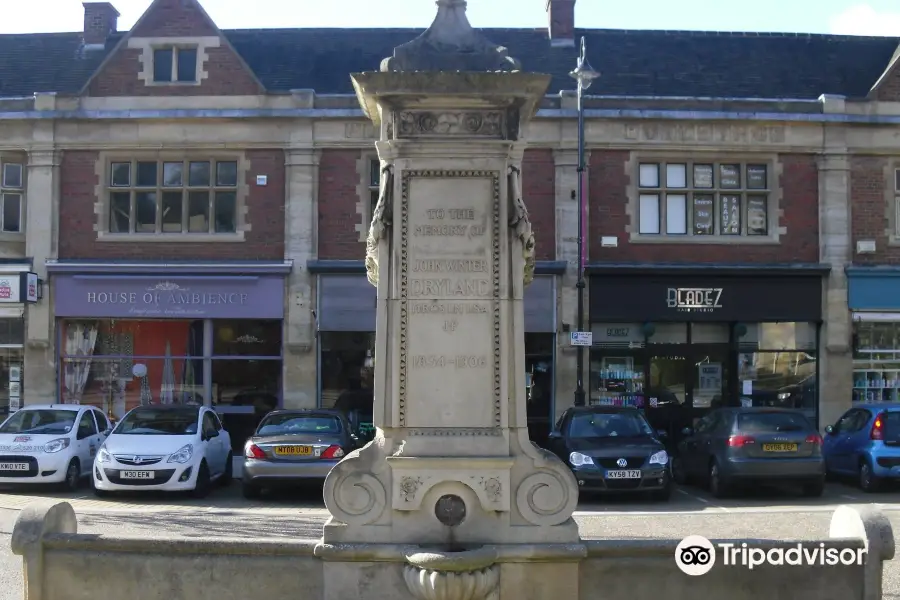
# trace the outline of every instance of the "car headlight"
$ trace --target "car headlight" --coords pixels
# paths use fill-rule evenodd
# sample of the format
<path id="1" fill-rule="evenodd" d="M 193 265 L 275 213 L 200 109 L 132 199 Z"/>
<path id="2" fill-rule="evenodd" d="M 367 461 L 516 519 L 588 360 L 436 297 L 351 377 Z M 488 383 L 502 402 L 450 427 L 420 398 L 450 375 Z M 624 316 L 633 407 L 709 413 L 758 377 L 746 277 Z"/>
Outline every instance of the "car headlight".
<path id="1" fill-rule="evenodd" d="M 649 460 L 649 464 L 667 465 L 669 458 L 667 452 L 664 450 L 652 454 Z"/>
<path id="2" fill-rule="evenodd" d="M 49 442 L 43 446 L 43 451 L 46 453 L 57 453 L 68 447 L 70 444 L 70 440 L 67 438 L 58 438 L 60 439 L 53 440 Z"/>
<path id="3" fill-rule="evenodd" d="M 789 398 L 791 394 L 789 393 L 791 392 L 783 392 L 778 394 L 778 399 L 780 400 L 784 400 Z"/>
<path id="4" fill-rule="evenodd" d="M 581 453 L 577 452 L 572 452 L 569 457 L 569 462 L 573 466 L 595 465 L 591 457 Z"/>
<path id="5" fill-rule="evenodd" d="M 193 453 L 193 447 L 191 444 L 187 444 L 178 450 L 170 456 L 167 462 L 170 463 L 184 463 L 188 462 L 191 458 Z"/>
<path id="6" fill-rule="evenodd" d="M 106 463 L 111 462 L 111 455 L 105 446 L 101 446 L 97 454 L 96 461 L 100 463 Z"/>

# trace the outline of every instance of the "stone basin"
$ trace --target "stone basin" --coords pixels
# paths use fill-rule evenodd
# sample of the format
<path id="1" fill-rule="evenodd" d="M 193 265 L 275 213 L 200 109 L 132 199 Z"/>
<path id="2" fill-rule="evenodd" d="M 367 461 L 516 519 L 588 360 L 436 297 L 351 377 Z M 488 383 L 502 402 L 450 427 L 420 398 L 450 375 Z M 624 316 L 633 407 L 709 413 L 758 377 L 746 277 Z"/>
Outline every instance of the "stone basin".
<path id="1" fill-rule="evenodd" d="M 482 570 L 494 564 L 498 557 L 497 549 L 489 546 L 479 546 L 481 547 L 444 549 L 438 548 L 419 548 L 419 551 L 405 555 L 405 559 L 408 564 L 419 569 L 431 571 L 456 573 Z"/>
<path id="2" fill-rule="evenodd" d="M 496 565 L 498 554 L 495 548 L 487 546 L 468 548 L 420 548 L 416 551 L 405 555 L 404 580 L 410 592 L 419 600 L 485 600 L 498 588 L 500 572 Z"/>

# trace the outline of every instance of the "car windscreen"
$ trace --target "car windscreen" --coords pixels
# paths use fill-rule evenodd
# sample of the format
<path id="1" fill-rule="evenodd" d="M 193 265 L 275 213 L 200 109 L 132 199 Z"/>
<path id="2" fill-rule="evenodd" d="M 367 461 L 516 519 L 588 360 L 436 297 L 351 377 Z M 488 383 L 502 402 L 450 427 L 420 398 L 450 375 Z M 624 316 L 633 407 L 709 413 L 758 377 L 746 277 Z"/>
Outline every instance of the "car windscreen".
<path id="1" fill-rule="evenodd" d="M 341 432 L 341 423 L 337 417 L 326 415 L 307 415 L 286 414 L 282 415 L 272 415 L 266 418 L 260 425 L 257 431 L 257 435 L 262 436 L 301 434 L 337 434 Z"/>
<path id="2" fill-rule="evenodd" d="M 883 423 L 883 434 L 885 442 L 900 442 L 900 411 L 887 411 L 882 417 Z"/>
<path id="3" fill-rule="evenodd" d="M 759 434 L 768 433 L 809 431 L 812 426 L 803 414 L 790 412 L 776 412 L 765 412 L 743 413 L 738 416 L 737 427 L 739 432 L 745 434 Z"/>
<path id="4" fill-rule="evenodd" d="M 646 420 L 639 413 L 610 413 L 599 412 L 595 413 L 574 414 L 568 430 L 568 438 L 592 438 L 627 437 L 653 435 L 653 432 Z"/>
<path id="5" fill-rule="evenodd" d="M 0 434 L 67 434 L 73 429 L 78 412 L 71 410 L 53 410 L 49 409 L 35 410 L 22 409 L 16 412 L 0 426 Z"/>
<path id="6" fill-rule="evenodd" d="M 113 434 L 136 435 L 192 435 L 198 432 L 199 413 L 196 409 L 176 410 L 164 410 L 142 409 L 138 408 L 127 414 L 114 430 Z"/>

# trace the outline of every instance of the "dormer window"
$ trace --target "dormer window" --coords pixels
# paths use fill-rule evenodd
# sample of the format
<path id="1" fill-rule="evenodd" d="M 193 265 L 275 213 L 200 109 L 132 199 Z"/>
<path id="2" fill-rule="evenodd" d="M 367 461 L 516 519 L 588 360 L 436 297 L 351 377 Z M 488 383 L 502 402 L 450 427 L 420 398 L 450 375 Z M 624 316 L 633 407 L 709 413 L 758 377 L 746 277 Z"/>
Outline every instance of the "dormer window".
<path id="1" fill-rule="evenodd" d="M 173 46 L 169 47 L 155 48 L 153 54 L 153 75 L 155 83 L 197 83 L 197 47 L 189 47 Z"/>

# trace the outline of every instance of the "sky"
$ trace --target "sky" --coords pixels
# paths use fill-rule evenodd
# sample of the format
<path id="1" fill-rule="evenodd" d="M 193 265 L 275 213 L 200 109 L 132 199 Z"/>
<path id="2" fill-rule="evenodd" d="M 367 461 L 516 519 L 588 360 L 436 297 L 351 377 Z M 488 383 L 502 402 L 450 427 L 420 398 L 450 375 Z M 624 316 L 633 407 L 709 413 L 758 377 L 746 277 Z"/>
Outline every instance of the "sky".
<path id="1" fill-rule="evenodd" d="M 900 36 L 900 3 L 895 0 L 755 0 L 733 4 L 719 0 L 578 0 L 576 6 L 576 25 L 587 28 L 696 30 L 825 33 L 886 36 Z M 220 28 L 342 27 L 427 27 L 435 14 L 434 0 L 200 0 Z M 0 33 L 81 31 L 83 22 L 82 0 L 2 0 L 6 5 L 0 27 Z M 469 0 L 468 15 L 474 27 L 546 27 L 545 0 Z M 119 30 L 129 30 L 152 0 L 111 0 L 120 13 Z"/>

